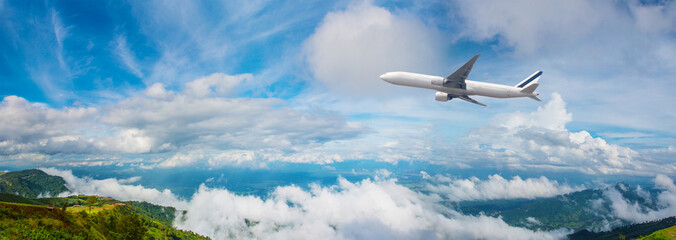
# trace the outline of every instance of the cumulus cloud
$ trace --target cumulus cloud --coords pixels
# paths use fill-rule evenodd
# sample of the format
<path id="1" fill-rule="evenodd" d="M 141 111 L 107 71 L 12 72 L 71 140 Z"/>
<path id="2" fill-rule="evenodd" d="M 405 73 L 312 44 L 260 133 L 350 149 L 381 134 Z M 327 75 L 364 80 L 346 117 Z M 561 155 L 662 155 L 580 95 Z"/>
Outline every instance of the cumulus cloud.
<path id="1" fill-rule="evenodd" d="M 68 170 L 60 170 L 53 168 L 41 168 L 41 170 L 50 175 L 57 176 L 63 178 L 69 191 L 59 194 L 59 196 L 80 195 L 78 194 L 103 196 L 125 201 L 145 201 L 156 204 L 168 206 L 173 206 L 179 208 L 185 208 L 187 202 L 180 199 L 169 190 L 167 189 L 160 191 L 156 189 L 146 188 L 140 185 L 130 185 L 127 183 L 132 183 L 140 179 L 133 178 L 120 180 L 113 178 L 98 180 L 90 178 L 80 178 L 73 175 L 72 171 Z"/>
<path id="2" fill-rule="evenodd" d="M 355 183 L 339 178 L 339 185 L 327 187 L 312 185 L 310 190 L 304 190 L 296 186 L 279 187 L 266 199 L 250 196 L 240 196 L 223 189 L 212 189 L 201 186 L 192 199 L 186 213 L 179 216 L 175 222 L 177 227 L 194 231 L 218 239 L 234 238 L 239 239 L 354 239 L 375 238 L 398 239 L 556 239 L 564 237 L 566 232 L 561 230 L 549 232 L 535 231 L 508 226 L 502 219 L 483 216 L 465 216 L 436 204 L 434 198 L 413 191 L 397 184 L 395 180 L 365 180 Z"/>
<path id="3" fill-rule="evenodd" d="M 31 103 L 21 97 L 6 96 L 0 104 L 0 155 L 12 155 L 30 153 L 52 154 L 133 153 L 155 153 L 170 152 L 169 157 L 159 165 L 165 167 L 186 166 L 195 163 L 197 159 L 208 159 L 213 166 L 229 162 L 241 163 L 246 159 L 233 159 L 238 156 L 256 156 L 252 161 L 315 161 L 330 162 L 341 159 L 331 154 L 325 154 L 313 150 L 328 142 L 355 137 L 367 130 L 362 124 L 347 121 L 342 115 L 317 108 L 302 110 L 292 108 L 284 100 L 269 98 L 238 98 L 229 96 L 237 85 L 254 77 L 250 74 L 232 75 L 217 73 L 186 83 L 183 91 L 178 92 L 166 89 L 165 85 L 158 83 L 151 85 L 140 94 L 100 108 L 74 108 L 54 109 L 42 104 Z M 238 154 L 248 150 L 257 154 Z"/>
<path id="4" fill-rule="evenodd" d="M 454 3 L 461 9 L 455 12 L 465 21 L 464 34 L 469 37 L 476 40 L 487 40 L 498 36 L 502 44 L 513 47 L 518 51 L 531 54 L 544 48 L 563 50 L 571 44 L 607 35 L 614 36 L 641 33 L 645 35 L 661 34 L 673 32 L 676 15 L 676 4 L 669 2 L 650 4 L 644 4 L 634 1 L 620 3 L 579 0 L 568 1 L 564 3 L 552 0 L 533 2 L 523 0 L 507 3 L 500 1 L 480 2 L 461 0 Z M 641 38 L 630 37 L 617 42 L 624 44 L 635 42 Z M 522 14 L 525 10 L 529 14 Z"/>
<path id="5" fill-rule="evenodd" d="M 508 166 L 519 169 L 530 168 L 547 168 L 555 170 L 574 170 L 592 174 L 615 174 L 619 173 L 630 174 L 652 175 L 656 171 L 672 172 L 675 168 L 673 164 L 667 164 L 659 167 L 653 162 L 630 148 L 608 143 L 600 137 L 593 137 L 588 131 L 571 132 L 564 126 L 572 120 L 572 114 L 567 112 L 565 103 L 559 94 L 553 93 L 550 101 L 535 111 L 530 113 L 517 112 L 513 113 L 496 115 L 489 125 L 471 130 L 466 138 L 461 140 L 464 144 L 468 144 L 469 149 L 464 149 L 479 161 L 489 161 L 497 165 Z"/>
<path id="6" fill-rule="evenodd" d="M 302 112 L 285 106 L 285 102 L 279 99 L 234 98 L 216 97 L 227 93 L 240 81 L 252 78 L 249 74 L 233 76 L 216 74 L 187 83 L 185 90 L 181 93 L 170 92 L 158 84 L 152 86 L 142 95 L 132 97 L 124 100 L 111 107 L 101 119 L 103 123 L 129 131 L 134 129 L 134 134 L 127 139 L 132 144 L 123 144 L 127 141 L 122 141 L 119 145 L 149 146 L 138 150 L 141 152 L 170 150 L 199 147 L 203 148 L 232 149 L 259 149 L 266 148 L 289 149 L 293 147 L 320 144 L 332 140 L 355 137 L 366 129 L 359 124 L 350 122 L 336 113 L 323 111 L 319 109 Z"/>
<path id="7" fill-rule="evenodd" d="M 564 42 L 571 41 L 590 33 L 601 25 L 605 15 L 612 11 L 612 3 L 608 4 L 601 2 L 579 0 L 563 2 L 553 1 L 540 1 L 536 2 L 520 1 L 510 3 L 499 1 L 484 2 L 480 3 L 462 0 L 455 3 L 461 8 L 457 12 L 464 18 L 467 23 L 464 30 L 466 35 L 477 40 L 491 39 L 497 35 L 508 45 L 514 47 L 518 50 L 533 53 L 545 45 L 558 45 Z M 525 10 L 529 14 L 524 14 Z"/>
<path id="8" fill-rule="evenodd" d="M 359 1 L 350 5 L 347 9 L 328 13 L 314 33 L 305 43 L 306 60 L 315 78 L 324 84 L 330 89 L 338 91 L 364 95 L 381 94 L 392 90 L 377 77 L 385 72 L 394 71 L 433 72 L 440 62 L 439 52 L 443 52 L 444 46 L 440 40 L 444 39 L 432 28 L 427 26 L 420 21 L 405 14 L 394 14 L 384 8 L 375 6 L 368 1 Z"/>
<path id="9" fill-rule="evenodd" d="M 604 193 L 609 202 L 613 214 L 621 219 L 632 222 L 637 223 L 655 220 L 673 216 L 676 216 L 676 186 L 671 178 L 665 175 L 659 174 L 654 178 L 655 188 L 663 190 L 656 198 L 656 204 L 652 204 L 650 196 L 644 192 L 642 193 L 640 187 L 637 194 L 647 200 L 648 204 L 640 203 L 635 200 L 626 199 L 620 191 L 614 188 L 610 188 Z"/>
<path id="10" fill-rule="evenodd" d="M 84 127 L 88 127 L 98 112 L 96 108 L 85 108 L 75 107 L 59 109 L 55 109 L 39 103 L 31 103 L 23 98 L 15 96 L 5 96 L 0 104 L 0 154 L 6 155 L 24 153 L 82 152 L 92 148 L 92 142 L 87 138 L 81 136 Z"/>
<path id="11" fill-rule="evenodd" d="M 453 201 L 490 200 L 497 199 L 530 199 L 555 196 L 577 191 L 583 190 L 584 186 L 570 186 L 567 184 L 560 184 L 555 180 L 550 180 L 545 177 L 523 179 L 518 176 L 514 176 L 510 181 L 497 174 L 488 176 L 488 179 L 483 181 L 476 177 L 472 177 L 468 179 L 453 179 L 445 176 L 439 175 L 432 177 L 426 173 L 422 173 L 424 178 L 432 180 L 426 184 L 425 190 L 434 193 L 442 195 L 446 199 Z"/>

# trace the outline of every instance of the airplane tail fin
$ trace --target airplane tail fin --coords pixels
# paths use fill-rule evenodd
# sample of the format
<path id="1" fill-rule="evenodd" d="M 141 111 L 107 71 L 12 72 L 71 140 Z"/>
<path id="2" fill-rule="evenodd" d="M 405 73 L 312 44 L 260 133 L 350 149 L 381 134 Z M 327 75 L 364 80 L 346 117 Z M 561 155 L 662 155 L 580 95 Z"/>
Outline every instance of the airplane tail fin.
<path id="1" fill-rule="evenodd" d="M 526 94 L 530 94 L 527 96 L 537 101 L 542 101 L 536 96 L 540 95 L 535 91 L 539 84 L 538 82 L 541 75 L 542 75 L 542 71 L 538 71 L 533 74 L 519 83 L 515 87 L 519 88 L 523 88 L 519 91 Z"/>
<path id="2" fill-rule="evenodd" d="M 532 83 L 536 83 L 538 82 L 541 75 L 542 75 L 542 71 L 537 71 L 516 85 L 514 86 L 518 88 L 523 88 Z"/>

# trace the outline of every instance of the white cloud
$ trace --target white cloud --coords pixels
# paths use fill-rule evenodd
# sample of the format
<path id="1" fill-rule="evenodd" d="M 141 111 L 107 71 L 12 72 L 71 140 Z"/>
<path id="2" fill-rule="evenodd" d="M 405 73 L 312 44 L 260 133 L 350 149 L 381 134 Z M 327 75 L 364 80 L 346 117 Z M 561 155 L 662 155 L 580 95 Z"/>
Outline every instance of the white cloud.
<path id="1" fill-rule="evenodd" d="M 81 178 L 74 176 L 70 170 L 60 170 L 53 168 L 41 168 L 41 170 L 50 175 L 58 176 L 64 179 L 69 192 L 62 193 L 58 196 L 80 195 L 78 194 L 91 195 L 95 195 L 112 198 L 124 201 L 128 201 L 132 200 L 139 201 L 145 201 L 156 204 L 167 206 L 173 206 L 179 208 L 185 208 L 187 203 L 186 201 L 180 199 L 169 190 L 167 189 L 160 191 L 156 189 L 146 188 L 140 185 L 129 185 L 124 183 L 132 183 L 139 179 L 133 178 L 120 180 L 112 178 L 99 180 L 88 178 Z"/>
<path id="2" fill-rule="evenodd" d="M 332 90 L 363 95 L 372 95 L 385 96 L 384 93 L 397 88 L 391 87 L 378 78 L 382 73 L 393 71 L 433 72 L 441 62 L 439 52 L 444 52 L 443 38 L 432 28 L 428 27 L 420 21 L 405 14 L 396 15 L 383 8 L 375 6 L 368 1 L 359 1 L 352 4 L 345 10 L 328 13 L 312 36 L 307 39 L 305 43 L 306 60 L 315 78 Z"/>
<path id="3" fill-rule="evenodd" d="M 656 135 L 654 134 L 639 132 L 604 132 L 602 133 L 598 133 L 602 136 L 606 138 L 638 138 L 653 137 Z"/>
<path id="4" fill-rule="evenodd" d="M 619 218 L 632 222 L 638 223 L 660 219 L 676 215 L 676 186 L 671 178 L 665 175 L 659 174 L 654 179 L 656 189 L 657 188 L 663 190 L 657 197 L 656 207 L 649 207 L 643 204 L 630 200 L 624 198 L 621 192 L 614 188 L 611 188 L 604 192 L 605 196 L 608 200 L 613 214 Z M 639 196 L 646 195 L 642 194 L 639 191 Z"/>
<path id="5" fill-rule="evenodd" d="M 197 158 L 202 157 L 202 155 L 185 154 L 181 153 L 177 153 L 177 154 L 163 161 L 159 164 L 156 166 L 162 168 L 167 168 L 182 167 L 194 164 L 197 160 Z"/>
<path id="6" fill-rule="evenodd" d="M 137 77 L 142 78 L 145 76 L 140 69 L 135 56 L 128 46 L 126 36 L 120 35 L 115 38 L 114 42 L 115 52 L 118 56 L 123 64 L 127 67 L 129 71 Z"/>
<path id="7" fill-rule="evenodd" d="M 144 90 L 144 94 L 149 97 L 153 98 L 162 99 L 168 99 L 174 96 L 174 92 L 166 90 L 166 88 L 164 84 L 160 83 L 154 83 L 149 87 Z"/>
<path id="8" fill-rule="evenodd" d="M 566 184 L 560 184 L 555 180 L 550 180 L 542 175 L 540 178 L 531 178 L 523 179 L 518 176 L 514 176 L 510 181 L 497 174 L 488 176 L 488 180 L 481 180 L 475 177 L 467 179 L 454 179 L 447 177 L 438 175 L 432 178 L 426 173 L 422 173 L 423 178 L 431 179 L 432 183 L 427 183 L 425 189 L 427 191 L 438 194 L 451 201 L 493 200 L 494 199 L 516 199 L 521 198 L 526 199 L 530 199 L 555 196 L 577 191 L 583 190 L 584 186 L 570 186 Z"/>
<path id="9" fill-rule="evenodd" d="M 512 47 L 517 51 L 529 54 L 533 54 L 541 50 L 547 52 L 552 50 L 557 51 L 570 48 L 574 44 L 599 44 L 584 42 L 593 39 L 607 39 L 602 36 L 618 37 L 639 34 L 644 36 L 619 39 L 610 44 L 614 46 L 632 43 L 640 43 L 641 37 L 662 37 L 674 31 L 674 24 L 676 17 L 676 4 L 669 2 L 653 4 L 642 4 L 637 1 L 621 2 L 602 2 L 583 0 L 575 0 L 563 2 L 551 0 L 534 2 L 523 0 L 513 1 L 509 3 L 501 1 L 484 1 L 480 2 L 463 0 L 455 1 L 459 10 L 454 12 L 464 20 L 463 35 L 476 40 L 490 40 L 497 36 L 502 44 Z M 647 46 L 641 43 L 641 47 Z M 603 52 L 607 48 L 601 48 Z"/>
<path id="10" fill-rule="evenodd" d="M 121 184 L 128 184 L 132 183 L 137 182 L 143 177 L 139 176 L 133 176 L 135 177 L 131 177 L 126 179 L 120 179 L 117 181 Z"/>
<path id="11" fill-rule="evenodd" d="M 222 166 L 228 163 L 256 165 L 269 161 L 326 162 L 342 161 L 342 157 L 333 153 L 321 151 L 322 146 L 331 141 L 353 138 L 367 130 L 362 124 L 347 121 L 342 115 L 317 108 L 302 110 L 291 108 L 284 100 L 269 98 L 245 98 L 227 97 L 239 83 L 253 79 L 251 74 L 229 75 L 217 73 L 185 84 L 185 89 L 181 92 L 169 91 L 160 83 L 152 84 L 140 94 L 101 108 L 74 108 L 54 109 L 42 104 L 31 103 L 22 98 L 14 96 L 5 97 L 0 105 L 0 155 L 11 155 L 30 153 L 58 154 L 155 153 L 169 152 L 172 156 L 160 163 L 160 167 L 175 167 L 192 165 L 206 159 L 211 166 Z M 255 156 L 238 154 L 232 151 L 245 151 L 256 152 Z M 248 160 L 234 158 L 248 156 Z"/>
<path id="12" fill-rule="evenodd" d="M 162 160 L 155 166 L 165 168 L 180 167 L 194 165 L 204 165 L 217 168 L 232 166 L 258 168 L 266 167 L 269 162 L 277 161 L 299 163 L 330 164 L 336 162 L 341 162 L 347 159 L 356 159 L 360 156 L 355 154 L 337 153 L 330 151 L 326 151 L 324 147 L 295 148 L 288 152 L 278 149 L 271 148 L 251 150 L 240 149 L 222 150 L 197 150 L 184 153 L 180 152 L 166 159 Z"/>
<path id="13" fill-rule="evenodd" d="M 434 198 L 414 192 L 409 189 L 399 185 L 393 180 L 366 180 L 356 183 L 352 183 L 344 179 L 339 179 L 339 185 L 328 187 L 313 186 L 307 191 L 295 186 L 279 187 L 266 199 L 250 196 L 238 196 L 224 189 L 211 189 L 201 186 L 191 201 L 186 214 L 178 217 L 175 224 L 179 228 L 186 229 L 218 239 L 234 238 L 239 239 L 361 239 L 367 238 L 394 239 L 556 239 L 564 237 L 567 232 L 562 230 L 549 232 L 534 231 L 508 226 L 502 219 L 483 216 L 465 216 L 436 204 Z"/>
<path id="14" fill-rule="evenodd" d="M 250 74 L 245 74 L 232 76 L 221 73 L 214 73 L 214 74 L 204 77 L 195 80 L 190 82 L 186 83 L 186 88 L 183 93 L 201 98 L 209 96 L 213 94 L 217 94 L 221 96 L 227 95 L 233 90 L 231 89 L 240 84 L 240 82 L 250 80 L 254 77 Z"/>
<path id="15" fill-rule="evenodd" d="M 182 93 L 169 92 L 160 85 L 154 84 L 144 94 L 126 99 L 109 108 L 101 119 L 102 123 L 128 131 L 134 130 L 134 134 L 124 134 L 125 138 L 117 137 L 121 142 L 116 145 L 136 145 L 149 152 L 183 149 L 254 149 L 273 148 L 283 150 L 288 150 L 302 146 L 318 145 L 333 140 L 357 136 L 364 128 L 360 124 L 348 122 L 340 115 L 318 109 L 302 112 L 286 106 L 284 101 L 279 99 L 233 98 L 217 97 L 229 92 L 238 82 L 252 78 L 249 74 L 231 76 L 219 73 L 187 83 L 186 88 Z"/>
<path id="16" fill-rule="evenodd" d="M 76 107 L 59 109 L 54 109 L 42 104 L 32 103 L 23 98 L 15 96 L 5 96 L 0 104 L 0 155 L 36 152 L 41 153 L 70 152 L 85 152 L 92 148 L 90 139 L 81 136 L 82 129 L 88 127 L 98 110 L 94 108 L 80 108 Z"/>
<path id="17" fill-rule="evenodd" d="M 499 36 L 506 45 L 513 46 L 518 50 L 531 54 L 546 46 L 555 46 L 572 41 L 591 33 L 600 26 L 607 14 L 612 13 L 612 3 L 578 0 L 562 2 L 556 1 L 540 1 L 534 2 L 522 0 L 510 2 L 498 1 L 481 2 L 461 0 L 456 2 L 459 8 L 456 12 L 462 16 L 467 23 L 464 27 L 465 34 L 476 40 L 484 40 Z"/>
<path id="18" fill-rule="evenodd" d="M 519 112 L 497 115 L 492 119 L 492 123 L 486 126 L 473 129 L 466 138 L 459 140 L 469 149 L 462 149 L 461 152 L 471 154 L 472 161 L 488 161 L 493 164 L 507 166 L 519 169 L 531 168 L 570 169 L 590 174 L 628 174 L 651 175 L 656 171 L 667 172 L 672 172 L 676 169 L 673 164 L 666 164 L 659 167 L 650 159 L 629 148 L 607 143 L 603 138 L 593 137 L 588 131 L 571 132 L 564 126 L 572 120 L 572 115 L 567 112 L 565 103 L 559 94 L 554 93 L 551 100 L 535 111 L 530 113 L 523 113 Z"/>

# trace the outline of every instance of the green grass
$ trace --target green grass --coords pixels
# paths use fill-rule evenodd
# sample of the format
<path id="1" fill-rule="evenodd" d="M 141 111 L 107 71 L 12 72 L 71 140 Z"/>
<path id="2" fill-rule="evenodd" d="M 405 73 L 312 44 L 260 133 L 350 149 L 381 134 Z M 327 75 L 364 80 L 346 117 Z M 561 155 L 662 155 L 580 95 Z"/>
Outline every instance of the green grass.
<path id="1" fill-rule="evenodd" d="M 68 207 L 66 211 L 71 212 L 85 211 L 88 213 L 96 213 L 103 210 L 108 210 L 113 209 L 117 206 L 113 204 L 106 204 L 101 206 L 92 207 L 91 211 L 89 207 L 89 206 L 72 207 Z"/>
<path id="2" fill-rule="evenodd" d="M 644 237 L 637 238 L 635 239 L 642 240 L 671 240 L 676 239 L 676 226 L 673 226 L 668 228 L 657 231 L 649 235 Z"/>
<path id="3" fill-rule="evenodd" d="M 16 203 L 4 202 L 0 202 L 0 203 L 4 204 L 13 205 L 22 206 L 33 207 L 37 207 L 46 208 L 46 206 L 42 205 L 29 204 L 21 203 Z"/>

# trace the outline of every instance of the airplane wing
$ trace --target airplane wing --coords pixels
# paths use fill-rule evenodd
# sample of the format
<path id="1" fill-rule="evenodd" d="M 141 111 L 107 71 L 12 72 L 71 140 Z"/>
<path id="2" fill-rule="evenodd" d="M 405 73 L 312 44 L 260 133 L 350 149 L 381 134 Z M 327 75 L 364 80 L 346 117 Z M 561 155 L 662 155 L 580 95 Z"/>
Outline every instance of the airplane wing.
<path id="1" fill-rule="evenodd" d="M 449 87 L 457 88 L 466 89 L 466 86 L 465 81 L 467 78 L 469 74 L 472 69 L 473 65 L 477 59 L 480 55 L 481 54 L 477 54 L 460 68 L 446 78 L 446 81 L 444 82 L 444 86 Z"/>
<path id="2" fill-rule="evenodd" d="M 470 102 L 476 104 L 484 106 L 488 106 L 475 100 L 466 95 L 461 95 L 463 96 L 457 96 L 457 98 Z"/>

